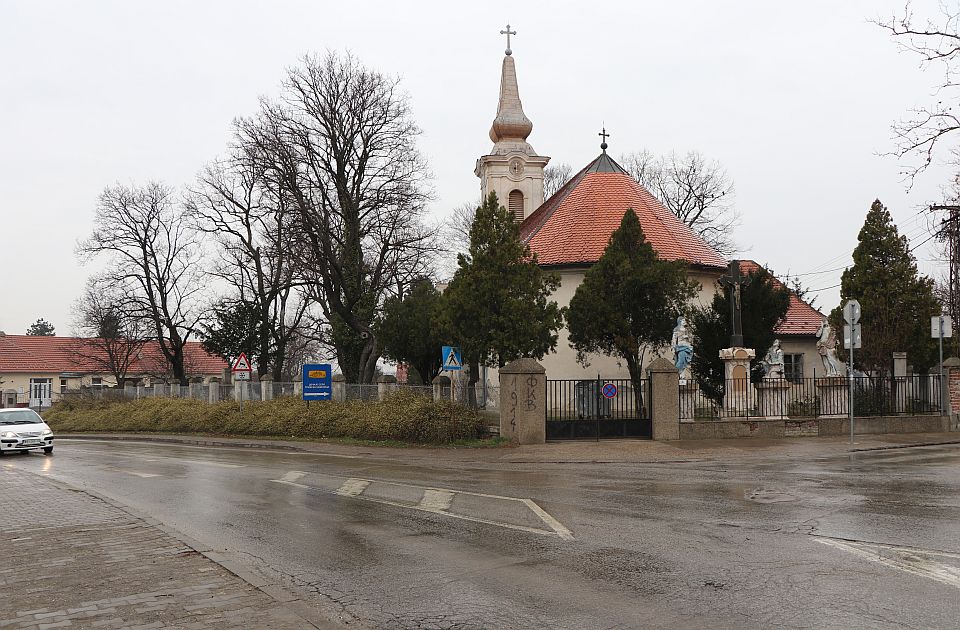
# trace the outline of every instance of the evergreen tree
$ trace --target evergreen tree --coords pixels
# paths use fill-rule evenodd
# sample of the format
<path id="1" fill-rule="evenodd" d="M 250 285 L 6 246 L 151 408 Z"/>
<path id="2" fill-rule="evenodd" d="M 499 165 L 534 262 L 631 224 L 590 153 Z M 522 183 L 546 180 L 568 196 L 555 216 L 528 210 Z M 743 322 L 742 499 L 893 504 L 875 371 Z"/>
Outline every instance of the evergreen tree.
<path id="1" fill-rule="evenodd" d="M 760 267 L 747 274 L 747 283 L 741 287 L 741 301 L 742 329 L 745 347 L 754 349 L 758 360 L 754 362 L 751 372 L 752 379 L 757 380 L 762 377 L 763 371 L 759 360 L 765 356 L 775 338 L 775 326 L 783 319 L 789 307 L 790 291 L 775 279 L 767 269 Z M 720 350 L 730 347 L 732 328 L 729 297 L 727 291 L 718 291 L 714 296 L 709 308 L 695 308 L 690 317 L 690 323 L 693 333 L 695 350 L 691 366 L 695 378 L 706 396 L 716 401 L 721 401 L 724 392 L 725 378 L 723 361 L 719 357 Z"/>
<path id="2" fill-rule="evenodd" d="M 203 347 L 212 354 L 220 356 L 228 362 L 234 361 L 242 353 L 246 354 L 251 363 L 258 368 L 269 363 L 269 357 L 261 356 L 261 342 L 258 332 L 260 330 L 258 308 L 253 302 L 239 301 L 234 303 L 221 302 L 213 307 L 213 317 L 211 322 L 202 326 Z M 260 374 L 266 373 L 260 370 Z"/>
<path id="3" fill-rule="evenodd" d="M 853 264 L 841 275 L 841 304 L 831 313 L 831 324 L 842 330 L 842 306 L 849 298 L 860 301 L 863 348 L 854 353 L 855 368 L 888 374 L 892 367 L 892 352 L 905 352 L 916 370 L 925 371 L 937 362 L 936 342 L 930 336 L 930 319 L 941 311 L 934 294 L 934 283 L 930 278 L 920 275 L 906 237 L 899 234 L 890 214 L 880 201 L 875 200 L 858 235 L 858 243 L 853 253 Z"/>
<path id="4" fill-rule="evenodd" d="M 385 301 L 383 318 L 379 326 L 378 335 L 383 345 L 384 357 L 405 362 L 415 369 L 424 384 L 430 384 L 439 371 L 441 362 L 440 351 L 445 340 L 439 332 L 438 321 L 441 304 L 441 294 L 433 285 L 429 279 L 422 279 L 414 284 L 412 288 L 403 298 L 393 297 Z"/>
<path id="5" fill-rule="evenodd" d="M 473 385 L 479 378 L 479 365 L 503 366 L 508 362 L 521 357 L 541 358 L 555 347 L 564 312 L 555 302 L 548 300 L 549 295 L 560 285 L 556 274 L 545 274 L 536 263 L 536 257 L 520 239 L 518 225 L 508 211 L 499 205 L 496 195 L 492 193 L 477 210 L 470 232 L 470 245 L 467 253 L 458 255 L 458 268 L 443 296 L 442 318 L 448 338 L 462 349 L 464 361 L 470 364 L 469 384 Z"/>
<path id="6" fill-rule="evenodd" d="M 39 318 L 36 322 L 32 324 L 26 332 L 26 335 L 33 336 L 55 336 L 55 327 L 49 322 L 42 318 Z"/>
<path id="7" fill-rule="evenodd" d="M 686 302 L 695 294 L 696 284 L 688 280 L 685 262 L 660 260 L 644 234 L 634 209 L 628 209 L 618 229 L 614 231 L 599 261 L 588 270 L 571 300 L 567 316 L 570 345 L 578 352 L 578 361 L 587 366 L 587 353 L 600 353 L 621 358 L 626 362 L 639 407 L 642 403 L 640 398 L 643 360 L 646 352 L 662 348 L 669 342 L 677 316 L 685 311 Z"/>

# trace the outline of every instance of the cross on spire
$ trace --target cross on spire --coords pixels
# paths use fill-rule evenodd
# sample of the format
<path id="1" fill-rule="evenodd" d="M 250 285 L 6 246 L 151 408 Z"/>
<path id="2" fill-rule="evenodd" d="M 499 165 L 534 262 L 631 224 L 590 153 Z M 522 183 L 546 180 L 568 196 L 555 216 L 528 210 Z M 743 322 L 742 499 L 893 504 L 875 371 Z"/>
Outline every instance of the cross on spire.
<path id="1" fill-rule="evenodd" d="M 506 26 L 506 30 L 501 30 L 500 34 L 507 36 L 507 46 L 505 52 L 508 56 L 512 54 L 512 51 L 510 45 L 510 35 L 517 35 L 516 31 L 511 31 L 509 23 Z"/>
<path id="2" fill-rule="evenodd" d="M 604 124 L 601 131 L 598 135 L 602 137 L 601 149 L 605 152 L 608 147 L 606 140 L 610 135 L 606 132 Z"/>

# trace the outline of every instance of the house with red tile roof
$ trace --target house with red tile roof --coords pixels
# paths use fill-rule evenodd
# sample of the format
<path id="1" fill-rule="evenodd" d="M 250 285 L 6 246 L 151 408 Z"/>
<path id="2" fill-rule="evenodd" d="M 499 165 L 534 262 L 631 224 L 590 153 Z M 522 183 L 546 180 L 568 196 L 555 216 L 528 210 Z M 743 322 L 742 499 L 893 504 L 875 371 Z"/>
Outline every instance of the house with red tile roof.
<path id="1" fill-rule="evenodd" d="M 109 363 L 101 345 L 84 338 L 51 336 L 6 335 L 0 331 L 0 407 L 23 406 L 49 406 L 67 392 L 79 390 L 83 387 L 114 387 L 117 381 L 106 367 Z M 153 341 L 145 344 L 131 361 L 127 374 L 126 384 L 163 382 L 172 382 L 166 361 L 157 342 Z M 199 342 L 188 342 L 185 348 L 186 366 L 190 376 L 207 382 L 214 377 L 221 377 L 228 365 L 222 358 L 209 354 Z"/>
<path id="2" fill-rule="evenodd" d="M 548 199 L 543 200 L 543 171 L 550 158 L 538 155 L 527 141 L 534 125 L 523 111 L 519 95 L 514 58 L 509 48 L 503 61 L 498 109 L 489 134 L 494 144 L 492 150 L 477 161 L 475 173 L 481 180 L 481 191 L 484 198 L 493 191 L 520 223 L 520 236 L 536 256 L 540 266 L 560 275 L 560 286 L 551 297 L 561 306 L 567 306 L 588 269 L 601 258 L 612 234 L 619 226 L 626 211 L 631 208 L 637 215 L 646 238 L 662 259 L 686 261 L 689 277 L 701 287 L 693 302 L 703 306 L 709 305 L 719 287 L 718 280 L 727 270 L 728 261 L 664 206 L 607 153 L 606 132 L 602 133 L 601 154 L 585 166 Z M 627 367 L 611 357 L 590 355 L 588 368 L 577 363 L 575 351 L 569 346 L 567 330 L 561 330 L 555 351 L 541 360 L 550 379 L 594 378 L 598 373 L 605 377 L 628 378 Z M 812 321 L 814 334 L 819 326 L 820 314 L 800 300 L 796 300 L 781 327 L 786 353 L 794 337 L 802 340 L 804 358 L 808 353 L 806 341 Z"/>

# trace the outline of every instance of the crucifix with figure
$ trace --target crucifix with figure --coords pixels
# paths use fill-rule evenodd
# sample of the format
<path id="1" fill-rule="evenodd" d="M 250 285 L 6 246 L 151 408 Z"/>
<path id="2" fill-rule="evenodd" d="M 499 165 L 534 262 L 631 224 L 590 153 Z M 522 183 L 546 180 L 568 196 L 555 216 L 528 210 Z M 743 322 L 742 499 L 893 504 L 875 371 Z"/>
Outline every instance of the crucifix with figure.
<path id="1" fill-rule="evenodd" d="M 740 263 L 737 259 L 730 262 L 727 274 L 721 277 L 719 281 L 726 290 L 730 304 L 731 312 L 731 347 L 742 347 L 744 343 L 742 328 L 741 288 L 749 283 L 749 278 L 741 275 L 740 270 Z"/>

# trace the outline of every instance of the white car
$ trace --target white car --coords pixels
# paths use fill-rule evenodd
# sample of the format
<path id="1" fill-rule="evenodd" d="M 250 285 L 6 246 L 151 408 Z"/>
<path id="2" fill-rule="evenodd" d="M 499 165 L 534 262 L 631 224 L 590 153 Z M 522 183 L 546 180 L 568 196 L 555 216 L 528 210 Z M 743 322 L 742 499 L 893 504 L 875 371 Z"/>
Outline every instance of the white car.
<path id="1" fill-rule="evenodd" d="M 12 409 L 0 409 L 0 455 L 12 452 L 20 452 L 25 453 L 31 450 L 42 449 L 45 454 L 53 454 L 53 433 L 50 428 L 37 413 L 30 409 L 24 408 L 14 408 Z"/>

